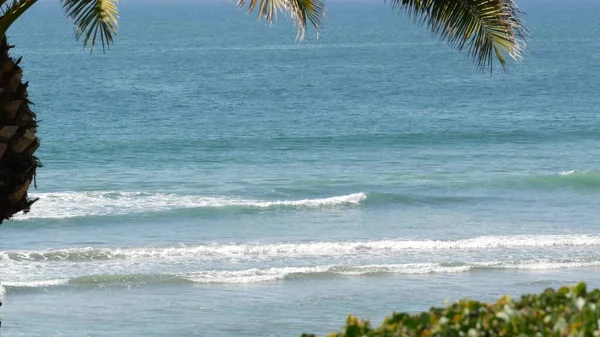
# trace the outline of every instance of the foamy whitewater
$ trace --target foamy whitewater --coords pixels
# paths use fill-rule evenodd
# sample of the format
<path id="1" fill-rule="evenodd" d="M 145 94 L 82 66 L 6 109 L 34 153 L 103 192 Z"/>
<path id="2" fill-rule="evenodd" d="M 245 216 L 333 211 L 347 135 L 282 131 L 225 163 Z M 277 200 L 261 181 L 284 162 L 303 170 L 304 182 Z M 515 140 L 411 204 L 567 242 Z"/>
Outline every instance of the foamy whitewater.
<path id="1" fill-rule="evenodd" d="M 288 337 L 311 331 L 320 335 L 340 328 L 348 314 L 361 315 L 376 324 L 393 311 L 417 312 L 465 297 L 489 301 L 507 293 L 514 296 L 582 281 L 600 288 L 600 124 L 598 114 L 600 83 L 592 73 L 598 63 L 597 15 L 600 3 L 578 0 L 566 2 L 521 1 L 531 35 L 524 64 L 510 66 L 510 73 L 476 71 L 465 53 L 457 53 L 381 3 L 330 1 L 328 20 L 319 40 L 296 43 L 292 24 L 283 18 L 269 29 L 228 2 L 162 2 L 121 1 L 121 31 L 107 54 L 84 52 L 75 41 L 57 2 L 38 2 L 9 35 L 15 57 L 23 56 L 24 79 L 29 82 L 29 96 L 40 119 L 42 167 L 31 195 L 39 199 L 30 212 L 0 226 L 0 262 L 1 336 L 135 336 Z"/>
<path id="2" fill-rule="evenodd" d="M 45 219 L 93 216 L 113 216 L 137 213 L 150 213 L 173 210 L 189 209 L 234 208 L 251 210 L 268 208 L 285 207 L 303 208 L 336 206 L 350 204 L 359 204 L 366 199 L 366 195 L 361 192 L 347 195 L 315 199 L 264 201 L 230 197 L 213 197 L 189 195 L 181 195 L 161 193 L 131 192 L 109 191 L 105 192 L 85 192 L 81 193 L 73 192 L 32 194 L 32 197 L 40 199 L 35 210 L 18 218 L 16 220 L 38 218 Z"/>

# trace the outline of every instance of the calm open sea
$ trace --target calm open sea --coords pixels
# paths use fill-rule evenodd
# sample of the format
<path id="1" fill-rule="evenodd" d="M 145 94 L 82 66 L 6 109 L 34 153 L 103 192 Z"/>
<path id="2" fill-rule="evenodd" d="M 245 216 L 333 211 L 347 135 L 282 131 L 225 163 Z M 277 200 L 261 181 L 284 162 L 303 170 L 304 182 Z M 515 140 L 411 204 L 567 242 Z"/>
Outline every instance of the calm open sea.
<path id="1" fill-rule="evenodd" d="M 327 24 L 319 39 L 296 44 L 293 25 L 285 18 L 269 29 L 228 2 L 162 3 L 121 1 L 122 28 L 116 43 L 106 55 L 82 50 L 56 1 L 38 3 L 9 34 L 15 56 L 23 56 L 23 67 L 41 124 L 42 147 L 38 152 L 45 166 L 39 172 L 34 211 L 0 226 L 0 278 L 4 300 L 0 336 L 296 336 L 303 332 L 323 333 L 340 328 L 349 312 L 379 322 L 392 311 L 418 311 L 466 296 L 489 301 L 505 293 L 516 295 L 584 280 L 594 287 L 600 287 L 600 24 L 600 1 L 520 1 L 531 36 L 524 65 L 513 65 L 509 74 L 476 71 L 466 54 L 460 54 L 379 2 L 330 2 Z"/>

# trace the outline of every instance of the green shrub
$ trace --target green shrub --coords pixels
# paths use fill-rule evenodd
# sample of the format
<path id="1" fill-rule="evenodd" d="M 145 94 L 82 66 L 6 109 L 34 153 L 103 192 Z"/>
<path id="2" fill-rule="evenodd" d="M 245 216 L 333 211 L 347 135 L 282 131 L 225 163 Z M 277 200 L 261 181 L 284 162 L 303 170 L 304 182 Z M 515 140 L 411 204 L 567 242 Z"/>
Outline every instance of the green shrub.
<path id="1" fill-rule="evenodd" d="M 335 332 L 328 335 L 330 337 L 389 337 L 412 336 L 424 337 L 429 336 L 451 337 L 458 336 L 472 337 L 487 336 L 517 336 L 521 337 L 538 336 L 542 337 L 550 336 L 563 337 L 567 336 L 600 337 L 599 321 L 600 317 L 600 289 L 587 292 L 585 283 L 580 283 L 571 288 L 563 287 L 558 290 L 548 289 L 539 295 L 523 295 L 519 301 L 514 301 L 510 296 L 504 296 L 494 303 L 483 303 L 471 300 L 462 300 L 443 308 L 432 308 L 427 312 L 414 315 L 403 313 L 394 313 L 384 321 L 380 327 L 373 328 L 368 321 L 361 320 L 350 315 L 342 332 Z M 303 334 L 302 337 L 314 337 L 314 334 Z"/>

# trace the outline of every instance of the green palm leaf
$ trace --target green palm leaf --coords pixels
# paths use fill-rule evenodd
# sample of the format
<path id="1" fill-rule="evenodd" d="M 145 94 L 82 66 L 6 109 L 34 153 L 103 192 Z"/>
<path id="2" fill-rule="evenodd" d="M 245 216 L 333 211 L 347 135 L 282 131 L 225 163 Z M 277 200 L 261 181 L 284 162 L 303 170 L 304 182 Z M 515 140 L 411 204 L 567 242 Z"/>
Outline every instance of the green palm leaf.
<path id="1" fill-rule="evenodd" d="M 118 31 L 118 13 L 116 4 L 118 0 L 61 0 L 63 7 L 66 11 L 68 16 L 73 19 L 76 27 L 76 38 L 79 40 L 83 35 L 84 39 L 84 46 L 90 45 L 91 50 L 93 51 L 98 37 L 101 41 L 103 50 L 112 43 L 114 34 Z"/>
<path id="2" fill-rule="evenodd" d="M 289 15 L 296 24 L 298 28 L 298 39 L 305 39 L 307 28 L 307 22 L 309 22 L 319 31 L 322 26 L 322 21 L 325 17 L 325 6 L 322 0 L 238 0 L 238 7 L 242 7 L 247 4 L 249 13 L 257 9 L 259 19 L 263 19 L 270 23 L 276 20 L 278 11 L 279 12 Z"/>
<path id="3" fill-rule="evenodd" d="M 13 0 L 11 3 L 7 0 L 0 0 L 0 6 L 2 6 L 2 16 L 0 22 L 0 37 L 4 37 L 9 27 L 26 11 L 34 4 L 38 1 L 36 0 Z"/>
<path id="4" fill-rule="evenodd" d="M 426 25 L 443 40 L 456 47 L 460 50 L 467 49 L 478 67 L 492 69 L 496 58 L 505 70 L 507 65 L 506 54 L 518 61 L 522 59 L 527 33 L 519 17 L 521 11 L 512 0 L 383 0 L 390 2 L 393 7 L 412 16 L 416 21 Z M 103 50 L 111 44 L 118 29 L 118 21 L 117 0 L 60 0 L 69 17 L 75 21 L 77 39 L 83 38 L 84 46 L 90 45 L 93 51 L 98 38 L 102 44 Z M 248 6 L 248 12 L 258 11 L 258 17 L 271 23 L 276 20 L 278 12 L 289 15 L 298 27 L 298 38 L 302 39 L 306 36 L 307 26 L 309 22 L 319 31 L 322 26 L 322 21 L 325 17 L 325 8 L 323 0 L 238 0 L 238 7 Z M 3 12 L 0 22 L 0 36 L 4 36 L 9 26 L 38 0 L 0 0 L 0 6 Z"/>
<path id="5" fill-rule="evenodd" d="M 508 55 L 517 61 L 521 61 L 527 35 L 527 31 L 524 27 L 519 17 L 521 11 L 512 0 L 388 0 L 394 8 L 407 13 L 417 21 L 428 26 L 432 32 L 445 41 L 461 50 L 467 48 L 475 63 L 481 69 L 489 67 L 492 71 L 495 57 L 501 65 L 506 71 L 507 61 L 505 55 Z"/>

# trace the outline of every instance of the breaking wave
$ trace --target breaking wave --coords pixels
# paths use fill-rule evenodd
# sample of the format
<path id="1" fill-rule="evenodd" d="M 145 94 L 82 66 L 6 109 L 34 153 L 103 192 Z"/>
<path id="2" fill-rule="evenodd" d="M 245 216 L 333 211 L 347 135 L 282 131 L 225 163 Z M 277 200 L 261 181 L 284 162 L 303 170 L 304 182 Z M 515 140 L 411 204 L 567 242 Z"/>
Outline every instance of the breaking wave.
<path id="1" fill-rule="evenodd" d="M 479 270 L 548 270 L 593 267 L 600 267 L 600 261 L 551 261 L 499 262 L 460 263 L 448 264 L 421 263 L 407 264 L 373 265 L 355 266 L 329 266 L 272 268 L 268 269 L 253 269 L 237 271 L 213 271 L 203 272 L 187 275 L 187 279 L 195 283 L 206 284 L 235 284 L 269 282 L 295 279 L 337 277 L 370 276 L 393 274 L 413 275 L 462 273 Z"/>
<path id="2" fill-rule="evenodd" d="M 520 270 L 524 271 L 547 270 L 600 267 L 600 260 L 578 261 L 574 260 L 544 261 L 500 261 L 439 264 L 432 263 L 362 265 L 332 265 L 303 267 L 257 268 L 241 270 L 212 270 L 189 273 L 171 274 L 107 274 L 91 275 L 66 279 L 34 280 L 29 281 L 3 282 L 2 286 L 9 290 L 56 287 L 66 286 L 73 287 L 100 287 L 113 286 L 124 287 L 169 284 L 245 284 L 288 281 L 296 279 L 308 279 L 350 277 L 379 276 L 391 274 L 408 275 L 448 274 L 474 272 L 481 270 Z"/>
<path id="3" fill-rule="evenodd" d="M 527 178 L 526 181 L 531 187 L 552 188 L 564 188 L 586 190 L 596 190 L 600 189 L 600 170 L 592 170 L 584 171 L 572 170 L 570 171 L 563 171 L 556 174 L 535 176 Z"/>
<path id="4" fill-rule="evenodd" d="M 364 204 L 369 198 L 369 204 L 395 203 L 410 204 L 439 204 L 481 201 L 481 199 L 451 195 L 404 195 L 392 193 L 372 193 L 368 195 L 362 192 L 331 197 L 294 200 L 262 200 L 220 196 L 208 196 L 142 192 L 100 191 L 92 192 L 59 192 L 34 194 L 39 200 L 30 213 L 17 216 L 16 220 L 37 219 L 61 219 L 92 216 L 117 216 L 131 214 L 165 212 L 189 209 L 202 210 L 210 212 L 248 212 L 270 209 L 310 209 L 357 205 Z M 573 170 L 554 174 L 536 175 L 509 179 L 505 177 L 488 181 L 464 181 L 465 186 L 497 184 L 502 187 L 534 189 L 551 189 L 600 190 L 600 170 L 577 171 Z M 438 184 L 444 182 L 425 180 L 424 184 Z"/>
<path id="5" fill-rule="evenodd" d="M 399 239 L 364 241 L 329 241 L 274 243 L 270 244 L 250 243 L 228 244 L 204 244 L 192 246 L 133 248 L 96 248 L 92 247 L 31 251 L 6 251 L 0 252 L 0 261 L 64 261 L 91 261 L 95 260 L 167 258 L 221 259 L 238 258 L 242 259 L 275 258 L 322 257 L 352 255 L 388 255 L 399 254 L 409 251 L 437 251 L 456 250 L 460 251 L 520 248 L 577 247 L 600 246 L 600 235 L 519 235 L 515 236 L 485 236 L 459 240 L 403 240 Z"/>
<path id="6" fill-rule="evenodd" d="M 7 288 L 44 288 L 57 286 L 68 285 L 69 283 L 69 279 L 51 279 L 49 280 L 23 281 L 7 282 L 2 282 L 2 285 Z"/>
<path id="7" fill-rule="evenodd" d="M 206 208 L 210 209 L 229 208 L 255 209 L 286 208 L 302 209 L 307 208 L 332 207 L 344 205 L 359 205 L 368 198 L 364 192 L 346 195 L 323 198 L 296 200 L 282 200 L 272 201 L 225 197 L 215 197 L 158 193 L 132 192 L 113 192 L 74 192 L 44 193 L 31 195 L 40 199 L 30 213 L 17 216 L 16 219 L 59 219 L 90 216 L 110 216 L 137 213 L 159 212 L 180 209 Z"/>

